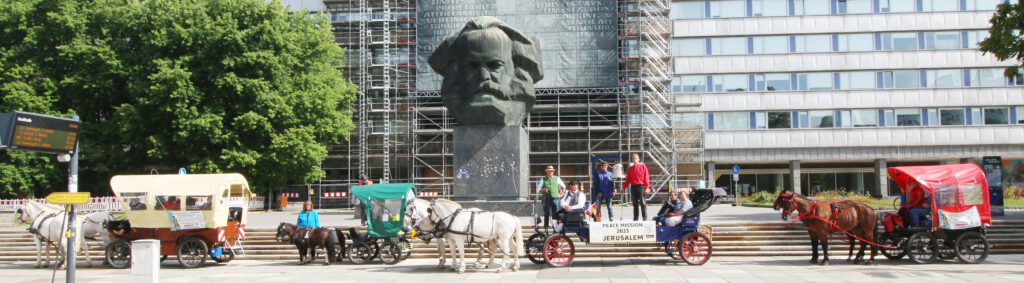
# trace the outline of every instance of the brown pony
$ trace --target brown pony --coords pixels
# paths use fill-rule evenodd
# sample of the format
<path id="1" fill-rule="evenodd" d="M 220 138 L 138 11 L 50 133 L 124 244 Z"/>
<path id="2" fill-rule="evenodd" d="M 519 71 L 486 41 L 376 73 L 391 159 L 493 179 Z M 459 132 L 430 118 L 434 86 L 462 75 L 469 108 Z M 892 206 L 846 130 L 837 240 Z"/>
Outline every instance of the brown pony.
<path id="1" fill-rule="evenodd" d="M 277 229 L 276 240 L 282 242 L 292 242 L 298 250 L 300 258 L 300 265 L 306 264 L 315 260 L 317 256 L 317 248 L 324 248 L 327 253 L 325 260 L 324 265 L 328 265 L 339 258 L 338 253 L 335 249 L 340 242 L 342 253 L 344 252 L 344 237 L 338 229 L 322 228 L 324 227 L 314 229 L 300 228 L 293 224 L 281 222 Z M 306 259 L 307 251 L 310 258 Z"/>
<path id="2" fill-rule="evenodd" d="M 828 265 L 828 243 L 831 232 L 839 230 L 848 232 L 862 239 L 860 249 L 855 262 L 858 262 L 863 257 L 866 241 L 874 242 L 877 216 L 873 208 L 857 202 L 846 200 L 827 203 L 814 201 L 785 190 L 779 194 L 772 208 L 776 210 L 782 209 L 782 220 L 788 220 L 792 211 L 798 211 L 800 219 L 808 228 L 812 247 L 812 258 L 809 263 L 818 263 L 818 247 L 820 243 L 824 257 L 820 265 Z M 871 257 L 864 263 L 868 265 L 872 264 L 878 248 L 872 244 L 871 249 Z M 854 244 L 853 237 L 848 236 L 851 240 L 850 253 L 852 254 Z M 835 223 L 835 226 L 831 225 L 823 220 Z"/>

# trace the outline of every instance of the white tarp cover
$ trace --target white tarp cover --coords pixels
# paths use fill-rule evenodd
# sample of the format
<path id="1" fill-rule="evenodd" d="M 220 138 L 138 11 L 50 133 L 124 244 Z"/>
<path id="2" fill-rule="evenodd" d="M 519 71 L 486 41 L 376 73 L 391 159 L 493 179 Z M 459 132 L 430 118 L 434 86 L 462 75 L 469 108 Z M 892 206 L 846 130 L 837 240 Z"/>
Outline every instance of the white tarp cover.
<path id="1" fill-rule="evenodd" d="M 174 214 L 178 212 L 194 211 L 202 214 L 205 223 L 201 226 L 213 228 L 226 226 L 230 207 L 227 203 L 231 197 L 240 197 L 249 198 L 252 194 L 245 178 L 241 174 L 232 173 L 228 174 L 152 175 L 121 175 L 113 177 L 110 182 L 111 187 L 118 198 L 132 227 L 143 228 L 176 228 Z M 187 227 L 200 227 L 192 220 Z M 168 203 L 169 198 L 179 202 Z M 247 213 L 243 213 L 243 224 Z M 248 208 L 242 205 L 243 211 Z"/>

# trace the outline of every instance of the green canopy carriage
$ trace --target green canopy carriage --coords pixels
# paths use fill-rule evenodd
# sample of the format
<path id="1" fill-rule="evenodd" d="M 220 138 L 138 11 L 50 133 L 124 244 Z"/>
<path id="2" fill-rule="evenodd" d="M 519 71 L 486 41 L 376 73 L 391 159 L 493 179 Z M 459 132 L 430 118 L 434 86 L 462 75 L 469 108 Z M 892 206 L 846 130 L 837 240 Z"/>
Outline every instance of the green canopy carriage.
<path id="1" fill-rule="evenodd" d="M 393 264 L 405 259 L 411 254 L 412 249 L 411 242 L 406 238 L 405 223 L 405 213 L 407 204 L 415 198 L 416 192 L 415 185 L 411 183 L 395 183 L 391 184 L 379 184 L 356 186 L 351 189 L 353 196 L 361 203 L 356 209 L 362 209 L 366 218 L 367 234 L 356 234 L 354 230 L 350 232 L 353 243 L 348 249 L 347 255 L 353 263 L 364 263 L 378 257 L 387 264 Z"/>

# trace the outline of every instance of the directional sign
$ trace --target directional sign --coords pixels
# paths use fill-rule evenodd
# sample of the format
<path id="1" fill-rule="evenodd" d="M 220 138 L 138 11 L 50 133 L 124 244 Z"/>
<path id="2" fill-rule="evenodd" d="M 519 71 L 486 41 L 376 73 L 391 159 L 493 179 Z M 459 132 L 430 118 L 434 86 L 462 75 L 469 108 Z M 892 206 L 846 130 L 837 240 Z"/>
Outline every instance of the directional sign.
<path id="1" fill-rule="evenodd" d="M 741 170 L 739 165 L 734 165 L 732 168 L 732 173 L 735 174 L 739 174 Z"/>
<path id="2" fill-rule="evenodd" d="M 178 174 L 182 175 L 186 175 L 187 173 L 187 169 L 183 167 L 181 167 L 180 169 L 179 167 Z"/>
<path id="3" fill-rule="evenodd" d="M 66 192 L 54 192 L 49 195 L 45 198 L 48 203 L 55 204 L 62 204 L 66 205 L 75 204 L 87 204 L 90 196 L 90 192 L 78 192 L 74 193 Z"/>

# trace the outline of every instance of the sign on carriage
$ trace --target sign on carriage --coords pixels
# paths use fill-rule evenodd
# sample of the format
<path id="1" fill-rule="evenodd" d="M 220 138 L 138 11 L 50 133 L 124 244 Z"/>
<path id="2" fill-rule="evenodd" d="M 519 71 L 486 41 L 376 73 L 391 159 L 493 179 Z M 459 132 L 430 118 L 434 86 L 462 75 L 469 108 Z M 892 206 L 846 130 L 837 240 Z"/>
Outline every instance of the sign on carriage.
<path id="1" fill-rule="evenodd" d="M 181 230 L 202 229 L 206 228 L 205 225 L 205 220 L 203 215 L 201 211 L 188 211 L 184 212 L 173 212 L 172 214 L 173 224 L 174 230 Z"/>
<path id="2" fill-rule="evenodd" d="M 654 242 L 656 238 L 656 225 L 654 221 L 620 221 L 616 222 L 590 222 L 590 239 L 591 243 L 625 243 L 648 242 Z"/>
<path id="3" fill-rule="evenodd" d="M 69 192 L 55 192 L 50 194 L 45 198 L 48 203 L 53 204 L 61 204 L 65 205 L 80 204 L 85 204 L 89 202 L 90 192 L 77 192 L 73 193 Z"/>

